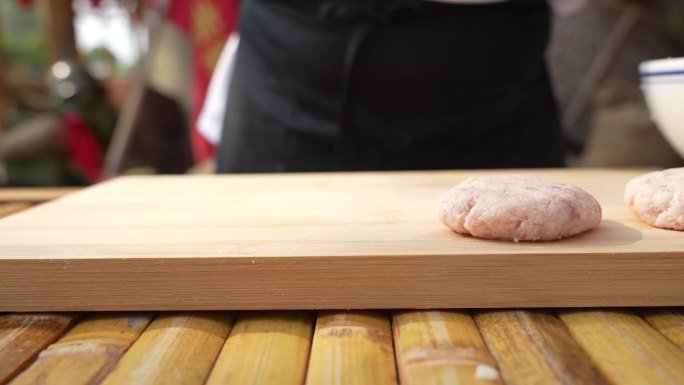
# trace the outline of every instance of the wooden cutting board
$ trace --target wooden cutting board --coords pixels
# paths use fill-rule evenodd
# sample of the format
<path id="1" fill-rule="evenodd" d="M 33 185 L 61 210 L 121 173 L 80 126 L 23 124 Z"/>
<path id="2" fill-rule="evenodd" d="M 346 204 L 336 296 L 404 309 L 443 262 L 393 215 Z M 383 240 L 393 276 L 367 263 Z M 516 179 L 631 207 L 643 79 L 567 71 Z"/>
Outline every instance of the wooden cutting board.
<path id="1" fill-rule="evenodd" d="M 600 227 L 570 239 L 539 243 L 517 243 L 482 240 L 453 233 L 437 220 L 437 198 L 441 193 L 468 176 L 501 173 L 505 171 L 199 176 L 151 176 L 118 178 L 0 220 L 0 311 L 97 310 L 144 310 L 354 308 L 542 307 L 609 306 L 661 306 L 684 305 L 684 233 L 649 227 L 636 218 L 622 202 L 624 184 L 643 170 L 570 170 L 524 171 L 546 179 L 579 185 L 596 196 L 602 205 L 604 216 Z"/>

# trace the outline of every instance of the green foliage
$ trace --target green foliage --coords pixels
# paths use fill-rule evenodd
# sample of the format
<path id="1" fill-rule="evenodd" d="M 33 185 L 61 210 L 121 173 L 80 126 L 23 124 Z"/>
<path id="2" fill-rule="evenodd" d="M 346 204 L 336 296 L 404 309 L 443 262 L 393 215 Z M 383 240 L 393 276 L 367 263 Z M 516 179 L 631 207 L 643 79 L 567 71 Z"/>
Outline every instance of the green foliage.
<path id="1" fill-rule="evenodd" d="M 15 1 L 2 0 L 0 4 L 0 23 L 2 30 L 1 52 L 4 61 L 10 70 L 22 72 L 29 72 L 43 71 L 45 67 L 47 46 L 46 37 L 39 21 L 37 6 L 26 8 L 17 5 Z"/>

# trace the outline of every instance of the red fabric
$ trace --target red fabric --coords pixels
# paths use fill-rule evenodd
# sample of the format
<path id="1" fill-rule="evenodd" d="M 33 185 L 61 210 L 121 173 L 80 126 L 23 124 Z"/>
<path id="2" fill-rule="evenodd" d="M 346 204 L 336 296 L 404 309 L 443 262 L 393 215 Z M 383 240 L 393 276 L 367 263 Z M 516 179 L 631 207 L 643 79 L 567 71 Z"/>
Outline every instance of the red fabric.
<path id="1" fill-rule="evenodd" d="M 196 124 L 216 62 L 230 33 L 236 29 L 239 10 L 239 0 L 173 0 L 166 16 L 181 28 L 188 33 L 193 42 L 194 74 L 193 97 L 193 104 L 191 122 L 191 138 L 196 162 L 202 162 L 215 154 L 215 148 L 198 131 Z"/>
<path id="2" fill-rule="evenodd" d="M 90 182 L 95 182 L 99 180 L 102 171 L 103 157 L 103 150 L 99 142 L 96 137 L 80 116 L 74 113 L 69 113 L 64 115 L 64 121 L 66 128 L 68 147 L 68 157 L 74 167 Z"/>

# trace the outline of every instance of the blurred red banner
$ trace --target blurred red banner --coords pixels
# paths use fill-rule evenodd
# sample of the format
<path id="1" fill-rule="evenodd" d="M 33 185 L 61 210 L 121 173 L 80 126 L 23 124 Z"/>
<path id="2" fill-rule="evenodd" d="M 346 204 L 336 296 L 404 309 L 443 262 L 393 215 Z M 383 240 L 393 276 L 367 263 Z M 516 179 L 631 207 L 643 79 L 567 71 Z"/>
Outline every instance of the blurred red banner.
<path id="1" fill-rule="evenodd" d="M 196 162 L 201 162 L 214 155 L 215 149 L 197 130 L 196 122 L 203 104 L 213 70 L 230 33 L 236 30 L 239 10 L 239 0 L 173 0 L 166 16 L 181 28 L 188 33 L 193 42 L 194 79 L 191 139 Z"/>

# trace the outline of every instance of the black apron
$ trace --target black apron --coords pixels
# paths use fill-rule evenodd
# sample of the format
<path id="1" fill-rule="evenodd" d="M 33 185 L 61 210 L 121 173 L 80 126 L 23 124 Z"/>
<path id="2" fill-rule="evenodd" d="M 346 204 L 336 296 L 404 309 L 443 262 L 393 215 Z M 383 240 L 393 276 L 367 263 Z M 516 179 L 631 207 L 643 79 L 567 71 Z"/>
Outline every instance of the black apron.
<path id="1" fill-rule="evenodd" d="M 549 8 L 544 0 L 512 0 L 497 4 L 459 5 L 409 0 L 375 1 L 247 0 L 243 3 L 240 24 L 241 41 L 238 50 L 218 159 L 218 172 L 260 172 L 545 167 L 562 167 L 564 154 L 559 117 L 552 93 L 544 56 L 549 34 Z"/>

